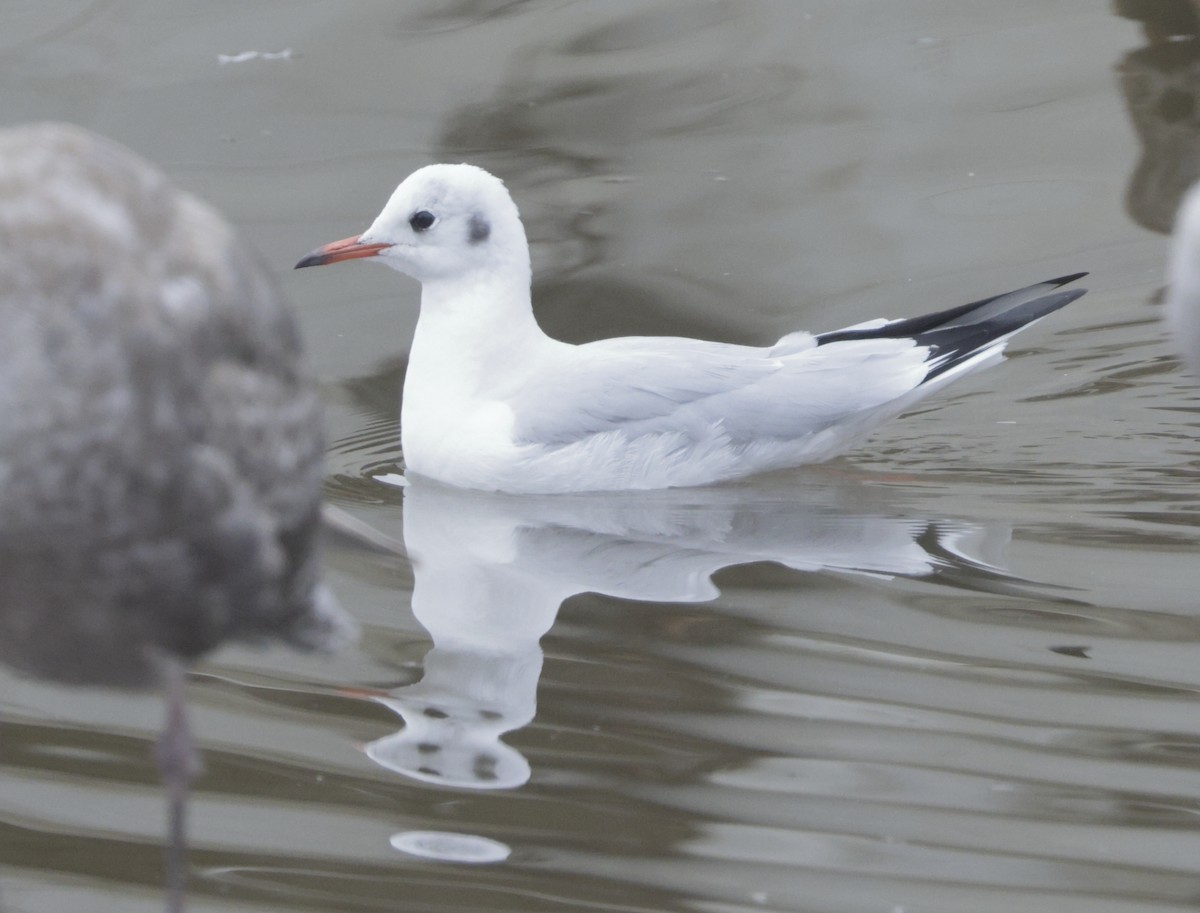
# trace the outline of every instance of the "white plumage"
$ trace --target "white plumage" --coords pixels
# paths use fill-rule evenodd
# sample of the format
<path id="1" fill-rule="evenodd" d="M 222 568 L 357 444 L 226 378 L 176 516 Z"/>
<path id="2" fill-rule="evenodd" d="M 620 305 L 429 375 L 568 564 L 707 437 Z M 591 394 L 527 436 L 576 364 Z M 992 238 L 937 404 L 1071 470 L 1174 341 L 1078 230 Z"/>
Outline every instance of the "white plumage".
<path id="1" fill-rule="evenodd" d="M 427 166 L 403 181 L 367 232 L 317 249 L 296 264 L 301 267 L 372 256 L 423 282 L 421 311 L 410 357 L 401 420 L 403 450 L 408 471 L 462 487 L 520 492 L 640 489 L 700 485 L 829 458 L 853 445 L 878 425 L 953 378 L 997 359 L 1011 334 L 1083 294 L 1083 290 L 1053 291 L 1082 273 L 950 310 L 909 320 L 873 321 L 828 334 L 790 333 L 773 346 L 751 347 L 680 338 L 634 337 L 572 345 L 549 338 L 536 323 L 531 306 L 529 246 L 516 208 L 500 179 L 466 164 Z"/>
<path id="2" fill-rule="evenodd" d="M 1168 293 L 1165 312 L 1168 326 L 1172 333 L 1176 347 L 1193 373 L 1200 374 L 1200 184 L 1190 190 L 1183 198 L 1176 217 L 1168 273 Z"/>

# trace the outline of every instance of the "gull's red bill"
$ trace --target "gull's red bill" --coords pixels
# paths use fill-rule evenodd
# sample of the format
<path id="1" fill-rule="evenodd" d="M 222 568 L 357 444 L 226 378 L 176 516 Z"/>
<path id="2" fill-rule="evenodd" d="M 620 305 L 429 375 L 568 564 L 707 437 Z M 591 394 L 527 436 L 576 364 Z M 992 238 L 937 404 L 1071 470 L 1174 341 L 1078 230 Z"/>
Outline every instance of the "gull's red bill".
<path id="1" fill-rule="evenodd" d="M 324 265 L 345 260 L 375 256 L 381 251 L 393 245 L 386 243 L 361 243 L 359 236 L 353 236 L 315 248 L 295 264 L 295 269 Z"/>

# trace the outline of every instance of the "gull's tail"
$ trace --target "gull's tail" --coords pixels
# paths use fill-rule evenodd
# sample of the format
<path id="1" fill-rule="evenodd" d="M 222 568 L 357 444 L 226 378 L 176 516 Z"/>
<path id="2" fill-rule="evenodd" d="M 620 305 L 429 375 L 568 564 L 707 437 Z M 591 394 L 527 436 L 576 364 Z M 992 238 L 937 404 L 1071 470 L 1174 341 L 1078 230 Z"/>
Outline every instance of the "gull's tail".
<path id="1" fill-rule="evenodd" d="M 816 341 L 818 345 L 847 341 L 908 338 L 929 350 L 926 382 L 983 357 L 999 354 L 1007 337 L 1085 294 L 1086 289 L 1053 291 L 1088 274 L 1076 273 L 947 310 L 912 318 L 857 326 L 818 335 Z"/>

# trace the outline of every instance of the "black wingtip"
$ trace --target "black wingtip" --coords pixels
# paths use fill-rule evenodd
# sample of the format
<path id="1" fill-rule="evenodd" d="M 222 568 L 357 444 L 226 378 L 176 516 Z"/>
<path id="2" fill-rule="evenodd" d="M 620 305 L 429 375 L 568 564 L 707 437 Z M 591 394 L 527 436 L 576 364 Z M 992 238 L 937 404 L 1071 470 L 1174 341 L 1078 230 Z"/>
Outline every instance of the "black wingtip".
<path id="1" fill-rule="evenodd" d="M 1082 278 L 1090 274 L 1086 271 L 1047 280 L 1047 284 L 1051 284 L 1056 287 L 1064 285 Z"/>
<path id="2" fill-rule="evenodd" d="M 1085 294 L 1087 289 L 1070 289 L 1052 292 L 1016 306 L 985 321 L 931 330 L 913 337 L 916 344 L 927 346 L 935 356 L 931 361 L 931 369 L 923 382 L 927 382 L 983 351 L 1001 339 L 1058 310 Z"/>

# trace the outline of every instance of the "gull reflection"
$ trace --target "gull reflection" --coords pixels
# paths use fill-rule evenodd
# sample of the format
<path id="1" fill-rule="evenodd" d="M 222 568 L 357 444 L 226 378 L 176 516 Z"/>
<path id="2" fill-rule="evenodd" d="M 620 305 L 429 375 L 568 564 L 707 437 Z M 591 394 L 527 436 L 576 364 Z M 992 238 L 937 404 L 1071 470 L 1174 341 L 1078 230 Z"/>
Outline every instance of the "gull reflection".
<path id="1" fill-rule="evenodd" d="M 1141 22 L 1145 44 L 1125 56 L 1116 67 L 1120 86 L 1142 150 L 1127 189 L 1126 203 L 1129 214 L 1139 224 L 1152 231 L 1170 233 L 1182 194 L 1200 177 L 1200 67 L 1200 23 L 1195 6 L 1188 0 L 1162 0 L 1156 3 L 1119 3 L 1118 14 Z"/>
<path id="2" fill-rule="evenodd" d="M 752 485 L 633 493 L 525 496 L 460 491 L 412 477 L 404 491 L 403 541 L 414 568 L 413 612 L 434 640 L 420 682 L 367 696 L 399 714 L 405 727 L 366 746 L 367 756 L 385 768 L 420 781 L 460 789 L 507 789 L 523 785 L 531 775 L 529 761 L 501 737 L 533 721 L 543 656 L 539 644 L 566 597 L 585 592 L 650 602 L 691 603 L 719 596 L 711 575 L 728 566 L 768 561 L 806 572 L 828 571 L 882 577 L 969 573 L 977 586 L 1004 587 L 1007 579 L 987 557 L 1007 543 L 1007 532 L 958 522 L 934 522 L 891 516 L 851 502 L 869 497 L 860 485 L 800 484 L 789 474 L 787 487 L 760 481 Z"/>

